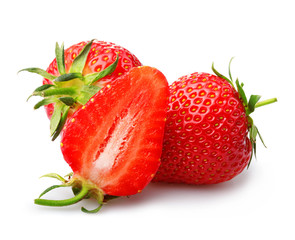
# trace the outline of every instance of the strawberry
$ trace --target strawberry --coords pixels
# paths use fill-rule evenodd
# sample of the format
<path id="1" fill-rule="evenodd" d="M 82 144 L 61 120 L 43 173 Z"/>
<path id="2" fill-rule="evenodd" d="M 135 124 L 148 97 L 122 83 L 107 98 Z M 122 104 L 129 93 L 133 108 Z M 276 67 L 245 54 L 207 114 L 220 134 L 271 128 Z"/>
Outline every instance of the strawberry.
<path id="1" fill-rule="evenodd" d="M 38 68 L 28 68 L 21 70 L 36 73 L 44 77 L 43 81 L 43 85 L 36 89 L 31 96 L 40 96 L 45 98 L 37 103 L 34 108 L 36 109 L 44 105 L 48 116 L 51 120 L 50 129 L 53 141 L 59 134 L 68 116 L 69 117 L 103 87 L 113 81 L 118 77 L 124 74 L 134 67 L 142 65 L 137 58 L 127 50 L 115 44 L 96 40 L 87 42 L 81 42 L 72 46 L 65 50 L 63 44 L 60 46 L 56 43 L 56 57 L 49 66 L 46 71 Z"/>
<path id="2" fill-rule="evenodd" d="M 77 195 L 72 199 L 56 201 L 38 198 L 34 202 L 38 204 L 60 206 L 72 204 L 86 197 L 94 197 L 100 205 L 112 196 L 125 196 L 139 193 L 151 181 L 159 166 L 163 140 L 168 94 L 168 84 L 163 74 L 154 68 L 148 67 L 138 67 L 132 69 L 127 73 L 104 87 L 68 119 L 63 130 L 61 140 L 61 148 L 65 161 L 70 165 L 74 174 L 70 181 L 66 181 L 57 174 L 48 174 L 64 181 L 62 186 L 73 186 Z M 50 187 L 45 193 L 54 188 Z"/>
<path id="3" fill-rule="evenodd" d="M 246 166 L 249 166 L 252 155 L 256 153 L 256 136 L 261 137 L 257 128 L 254 124 L 252 118 L 249 116 L 256 108 L 276 101 L 275 98 L 259 102 L 260 96 L 252 94 L 248 102 L 243 89 L 243 84 L 236 80 L 234 85 L 229 66 L 229 71 L 230 79 L 218 73 L 212 64 L 212 69 L 216 75 L 205 73 L 194 73 L 181 77 L 170 86 L 170 91 L 169 104 L 165 129 L 163 150 L 161 158 L 162 163 L 154 179 L 155 183 L 160 181 L 193 184 L 209 184 L 223 182 L 231 179 L 243 171 Z"/>

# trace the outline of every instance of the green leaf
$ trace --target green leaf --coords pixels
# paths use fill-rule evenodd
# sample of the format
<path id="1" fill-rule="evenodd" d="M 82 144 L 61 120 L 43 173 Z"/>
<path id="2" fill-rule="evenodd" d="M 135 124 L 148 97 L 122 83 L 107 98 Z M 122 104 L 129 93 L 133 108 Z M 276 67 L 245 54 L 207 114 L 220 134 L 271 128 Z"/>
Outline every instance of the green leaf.
<path id="1" fill-rule="evenodd" d="M 106 68 L 100 72 L 96 73 L 89 74 L 84 77 L 84 80 L 86 85 L 90 85 L 94 83 L 100 79 L 114 72 L 118 64 L 119 58 L 118 53 L 116 59 L 116 60 L 110 65 Z"/>
<path id="2" fill-rule="evenodd" d="M 248 164 L 247 169 L 248 169 L 251 163 L 253 156 L 254 155 L 256 159 L 256 138 L 258 133 L 258 129 L 257 128 L 253 123 L 252 121 L 252 125 L 249 130 L 250 139 L 252 146 L 252 150 L 250 160 Z"/>
<path id="3" fill-rule="evenodd" d="M 73 96 L 77 94 L 77 89 L 74 87 L 70 87 L 66 88 L 62 88 L 48 89 L 44 91 L 37 95 L 39 95 L 43 97 L 53 96 L 58 95 L 64 95 Z"/>
<path id="4" fill-rule="evenodd" d="M 43 91 L 54 86 L 53 84 L 46 84 L 42 85 L 34 90 L 34 92 L 38 92 Z"/>
<path id="5" fill-rule="evenodd" d="M 238 79 L 236 79 L 236 83 L 235 81 L 237 88 L 238 92 L 245 106 L 247 106 L 247 98 L 242 86 L 240 84 Z"/>
<path id="6" fill-rule="evenodd" d="M 76 99 L 76 101 L 83 105 L 85 105 L 90 99 L 93 95 L 89 93 L 85 92 L 81 92 L 80 94 Z"/>
<path id="7" fill-rule="evenodd" d="M 72 80 L 78 78 L 82 79 L 83 77 L 81 73 L 67 73 L 69 74 L 65 74 L 60 76 L 55 79 L 55 82 L 63 82 Z"/>
<path id="8" fill-rule="evenodd" d="M 260 95 L 251 95 L 248 103 L 248 114 L 252 113 L 253 111 L 254 113 L 255 107 L 255 106 L 261 97 Z"/>
<path id="9" fill-rule="evenodd" d="M 56 46 L 55 50 L 57 66 L 58 70 L 61 76 L 62 75 L 66 73 L 65 67 L 64 50 L 64 43 L 61 44 L 61 48 L 56 41 Z"/>
<path id="10" fill-rule="evenodd" d="M 234 87 L 233 82 L 229 79 L 223 75 L 218 72 L 214 67 L 214 63 L 212 63 L 212 67 L 211 67 L 213 72 L 219 77 L 227 81 L 228 82 Z"/>
<path id="11" fill-rule="evenodd" d="M 262 137 L 257 127 L 256 127 L 258 135 L 261 141 L 265 148 L 267 148 L 267 147 L 264 142 Z"/>
<path id="12" fill-rule="evenodd" d="M 92 85 L 84 85 L 81 89 L 80 95 L 77 97 L 76 101 L 82 104 L 83 105 L 87 103 L 90 99 L 93 96 L 101 89 L 100 87 Z"/>
<path id="13" fill-rule="evenodd" d="M 31 73 L 35 73 L 42 76 L 43 77 L 49 80 L 53 80 L 57 77 L 53 75 L 48 73 L 44 70 L 39 68 L 26 68 L 21 70 L 17 73 L 24 71 L 31 72 Z"/>
<path id="14" fill-rule="evenodd" d="M 82 85 L 81 92 L 85 92 L 93 95 L 97 93 L 97 92 L 102 88 L 94 85 L 84 85 L 83 87 Z"/>
<path id="15" fill-rule="evenodd" d="M 231 68 L 230 70 L 232 60 L 235 58 L 233 56 L 230 60 L 228 69 L 229 73 L 229 76 L 232 83 L 233 81 L 231 73 Z"/>
<path id="16" fill-rule="evenodd" d="M 40 101 L 36 104 L 35 104 L 34 108 L 35 110 L 41 108 L 39 107 L 43 106 L 56 102 L 57 99 L 55 98 L 46 98 Z"/>
<path id="17" fill-rule="evenodd" d="M 43 175 L 39 178 L 41 178 L 45 177 L 54 178 L 64 183 L 66 182 L 66 181 L 63 177 L 56 173 L 50 173 L 48 174 Z"/>
<path id="18" fill-rule="evenodd" d="M 68 114 L 70 107 L 68 106 L 64 106 L 62 111 L 62 115 L 58 125 L 55 131 L 52 136 L 52 141 L 53 141 L 58 137 L 62 130 L 66 122 Z"/>
<path id="19" fill-rule="evenodd" d="M 249 168 L 253 158 L 253 156 L 254 154 L 256 159 L 256 142 L 253 142 L 252 145 L 252 149 L 251 156 L 249 162 L 247 166 L 247 170 Z"/>
<path id="20" fill-rule="evenodd" d="M 88 56 L 89 52 L 90 51 L 93 40 L 91 40 L 86 44 L 77 57 L 75 58 L 69 71 L 71 73 L 82 73 Z"/>
<path id="21" fill-rule="evenodd" d="M 50 125 L 50 132 L 51 136 L 54 134 L 60 122 L 62 113 L 63 104 L 61 103 L 56 103 L 54 109 L 54 111 L 51 118 Z"/>
<path id="22" fill-rule="evenodd" d="M 70 97 L 60 97 L 59 100 L 65 104 L 65 105 L 70 106 L 74 105 L 75 101 L 76 102 L 74 98 Z"/>
<path id="23" fill-rule="evenodd" d="M 32 96 L 36 96 L 41 95 L 41 92 L 54 86 L 55 85 L 49 84 L 45 84 L 43 85 L 42 85 L 34 90 L 34 92 L 27 98 L 27 102 Z"/>
<path id="24" fill-rule="evenodd" d="M 54 185 L 50 187 L 49 187 L 42 192 L 39 196 L 39 198 L 40 198 L 47 193 L 52 190 L 60 187 L 67 187 L 67 185 Z"/>
<path id="25" fill-rule="evenodd" d="M 256 143 L 256 141 L 253 145 L 253 150 L 255 158 L 257 159 L 256 150 L 257 150 Z"/>
<path id="26" fill-rule="evenodd" d="M 96 213 L 102 208 L 103 204 L 100 204 L 98 207 L 92 210 L 87 210 L 86 208 L 82 207 L 81 206 L 81 211 L 85 213 Z"/>
<path id="27" fill-rule="evenodd" d="M 251 128 L 250 129 L 250 139 L 252 143 L 256 142 L 256 138 L 258 133 L 257 128 L 254 124 L 253 124 Z"/>

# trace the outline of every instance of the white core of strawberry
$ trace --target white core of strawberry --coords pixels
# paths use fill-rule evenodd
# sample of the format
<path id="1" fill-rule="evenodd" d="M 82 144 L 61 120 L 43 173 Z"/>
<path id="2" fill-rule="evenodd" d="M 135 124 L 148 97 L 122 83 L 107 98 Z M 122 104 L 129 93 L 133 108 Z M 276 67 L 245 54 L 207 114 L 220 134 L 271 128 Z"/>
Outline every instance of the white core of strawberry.
<path id="1" fill-rule="evenodd" d="M 128 137 L 132 131 L 134 127 L 134 122 L 135 120 L 133 115 L 129 111 L 124 117 L 119 119 L 114 127 L 114 130 L 112 130 L 111 136 L 104 136 L 107 141 L 105 146 L 98 155 L 97 159 L 93 163 L 93 167 L 91 173 L 91 178 L 94 179 L 98 178 L 99 172 L 103 172 L 107 171 L 111 169 L 115 163 L 120 153 L 127 147 Z"/>

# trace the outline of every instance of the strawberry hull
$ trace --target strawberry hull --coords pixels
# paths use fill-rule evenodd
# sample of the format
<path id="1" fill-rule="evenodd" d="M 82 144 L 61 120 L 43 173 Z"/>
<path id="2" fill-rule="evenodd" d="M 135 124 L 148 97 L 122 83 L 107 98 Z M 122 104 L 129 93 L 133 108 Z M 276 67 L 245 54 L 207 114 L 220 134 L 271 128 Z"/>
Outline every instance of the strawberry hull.
<path id="1" fill-rule="evenodd" d="M 120 46 L 113 43 L 102 41 L 94 40 L 86 60 L 84 69 L 83 70 L 83 75 L 100 72 L 102 71 L 112 64 L 116 59 L 117 53 L 119 57 L 119 62 L 114 72 L 94 84 L 95 86 L 103 87 L 115 80 L 118 77 L 124 74 L 134 67 L 141 66 L 141 62 L 138 60 L 136 56 L 126 49 Z M 80 42 L 68 48 L 64 51 L 65 63 L 65 69 L 68 73 L 71 67 L 74 60 L 79 54 L 87 43 L 88 42 Z M 60 74 L 58 70 L 57 65 L 56 59 L 54 59 L 49 66 L 46 71 L 51 74 L 55 76 L 59 76 Z M 50 104 L 45 106 L 44 105 L 48 118 L 50 119 L 53 113 L 54 109 L 54 104 Z M 43 78 L 43 84 L 53 84 L 50 80 Z"/>

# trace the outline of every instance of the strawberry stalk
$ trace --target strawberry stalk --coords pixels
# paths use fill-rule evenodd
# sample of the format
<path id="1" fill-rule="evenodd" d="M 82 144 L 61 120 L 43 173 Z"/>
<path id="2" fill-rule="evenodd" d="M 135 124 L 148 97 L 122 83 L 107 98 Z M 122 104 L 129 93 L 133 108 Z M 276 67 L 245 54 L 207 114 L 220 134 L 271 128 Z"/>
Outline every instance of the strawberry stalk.
<path id="1" fill-rule="evenodd" d="M 84 180 L 81 180 L 77 178 L 71 178 L 72 174 L 69 176 L 69 180 L 65 179 L 59 175 L 54 173 L 49 173 L 41 177 L 48 177 L 55 178 L 61 181 L 63 184 L 50 186 L 42 192 L 38 198 L 34 200 L 34 203 L 38 205 L 59 207 L 72 205 L 77 203 L 82 200 L 88 198 L 95 198 L 98 204 L 98 207 L 92 210 L 88 210 L 82 206 L 81 210 L 86 213 L 96 213 L 100 210 L 104 203 L 112 199 L 117 197 L 108 195 L 104 196 L 103 192 L 95 186 L 91 184 Z M 47 193 L 55 189 L 61 187 L 71 187 L 74 194 L 72 198 L 61 200 L 53 200 L 45 199 L 41 198 Z"/>
<path id="2" fill-rule="evenodd" d="M 84 184 L 80 192 L 75 196 L 69 199 L 61 200 L 56 200 L 41 199 L 39 198 L 34 200 L 35 204 L 47 206 L 66 206 L 74 204 L 80 201 L 81 200 L 88 194 L 89 190 Z M 55 186 L 54 188 L 56 188 Z"/>
<path id="3" fill-rule="evenodd" d="M 270 99 L 266 99 L 268 100 L 261 101 L 255 104 L 255 108 L 256 108 L 267 105 L 278 101 L 277 100 L 276 98 L 272 98 Z"/>
<path id="4" fill-rule="evenodd" d="M 252 151 L 250 160 L 248 164 L 249 168 L 252 158 L 254 154 L 256 159 L 256 141 L 257 135 L 258 135 L 261 141 L 265 147 L 267 147 L 266 146 L 258 129 L 253 120 L 250 116 L 250 114 L 254 112 L 256 108 L 260 107 L 277 102 L 277 98 L 273 98 L 261 101 L 259 101 L 261 97 L 260 95 L 251 95 L 249 99 L 250 100 L 248 100 L 243 88 L 244 84 L 239 82 L 238 77 L 235 82 L 236 83 L 234 83 L 231 72 L 231 68 L 230 68 L 233 58 L 230 59 L 228 70 L 229 74 L 229 78 L 226 77 L 218 72 L 214 67 L 214 63 L 212 63 L 212 69 L 215 74 L 219 77 L 225 80 L 238 92 L 240 100 L 241 100 L 245 108 L 247 117 L 248 117 L 248 124 L 249 136 L 252 146 Z"/>

